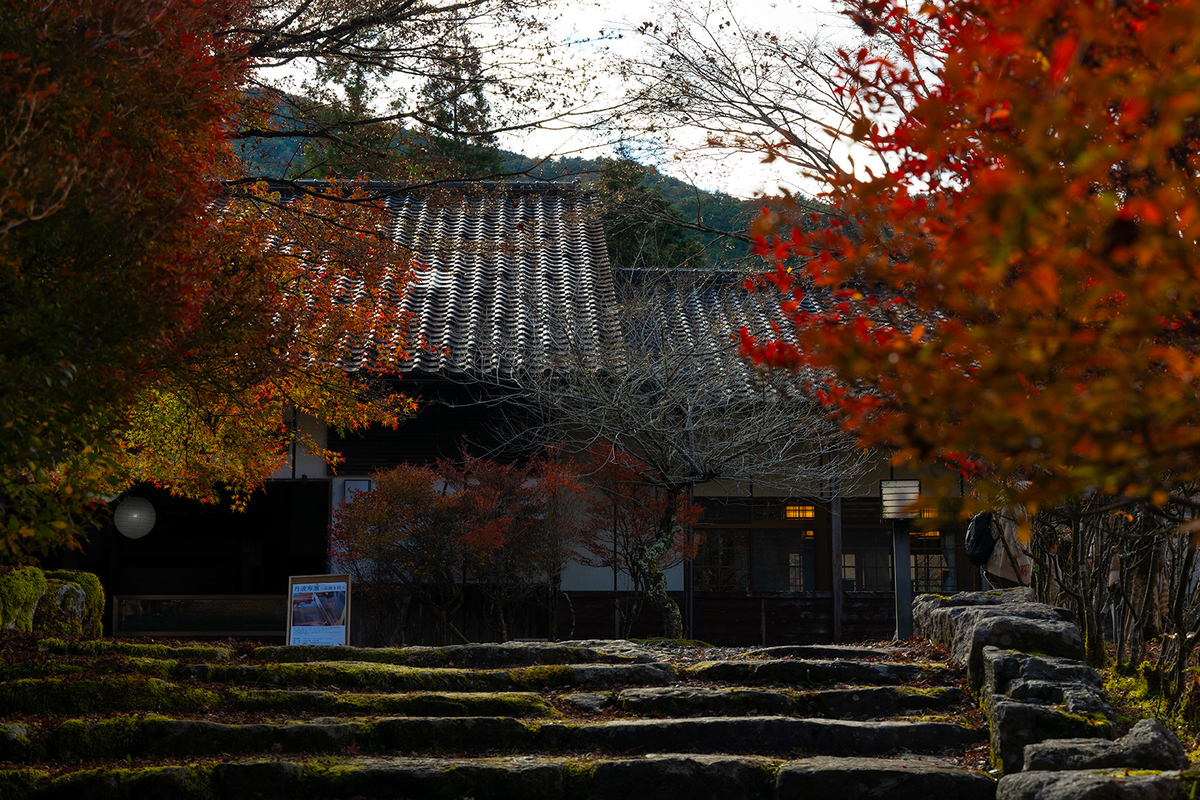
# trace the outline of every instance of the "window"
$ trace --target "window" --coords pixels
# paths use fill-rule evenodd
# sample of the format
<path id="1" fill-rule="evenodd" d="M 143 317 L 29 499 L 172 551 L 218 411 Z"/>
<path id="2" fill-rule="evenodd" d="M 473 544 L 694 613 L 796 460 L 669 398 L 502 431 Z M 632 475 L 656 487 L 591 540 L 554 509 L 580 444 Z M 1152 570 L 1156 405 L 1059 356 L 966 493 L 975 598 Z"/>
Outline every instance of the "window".
<path id="1" fill-rule="evenodd" d="M 891 531 L 883 526 L 862 526 L 850 528 L 844 531 L 842 570 L 844 591 L 893 591 Z"/>
<path id="2" fill-rule="evenodd" d="M 817 566 L 814 554 L 815 531 L 778 527 L 774 528 L 705 528 L 694 567 L 696 590 L 715 592 L 796 592 L 815 591 Z"/>
<path id="3" fill-rule="evenodd" d="M 751 587 L 754 591 L 771 592 L 795 592 L 815 590 L 814 532 L 810 530 L 780 529 L 751 530 L 751 547 L 753 570 Z"/>
<path id="4" fill-rule="evenodd" d="M 354 501 L 354 496 L 359 493 L 371 491 L 373 487 L 373 481 L 369 479 L 346 479 L 343 484 L 344 503 L 348 505 Z"/>
<path id="5" fill-rule="evenodd" d="M 708 529 L 703 532 L 704 538 L 700 545 L 695 565 L 695 587 L 701 591 L 726 592 L 748 591 L 750 587 L 750 531 L 745 529 Z"/>
<path id="6" fill-rule="evenodd" d="M 815 519 L 815 506 L 809 505 L 786 505 L 784 508 L 784 519 L 792 520 L 805 519 Z"/>
<path id="7" fill-rule="evenodd" d="M 877 549 L 870 549 L 857 552 L 844 552 L 842 558 L 843 591 L 893 591 L 892 553 Z"/>
<path id="8" fill-rule="evenodd" d="M 843 553 L 842 558 L 842 569 L 843 591 L 854 591 L 856 583 L 856 574 L 855 553 Z"/>
<path id="9" fill-rule="evenodd" d="M 752 522 L 781 523 L 803 520 L 812 520 L 817 518 L 817 510 L 815 505 L 802 499 L 777 499 L 756 498 L 751 508 Z"/>
<path id="10" fill-rule="evenodd" d="M 859 561 L 858 578 L 860 591 L 889 591 L 893 589 L 892 577 L 892 553 L 886 550 L 872 549 L 861 551 Z"/>
<path id="11" fill-rule="evenodd" d="M 951 593 L 957 591 L 955 545 L 952 534 L 935 531 L 913 533 L 910 538 L 912 580 L 914 593 Z"/>

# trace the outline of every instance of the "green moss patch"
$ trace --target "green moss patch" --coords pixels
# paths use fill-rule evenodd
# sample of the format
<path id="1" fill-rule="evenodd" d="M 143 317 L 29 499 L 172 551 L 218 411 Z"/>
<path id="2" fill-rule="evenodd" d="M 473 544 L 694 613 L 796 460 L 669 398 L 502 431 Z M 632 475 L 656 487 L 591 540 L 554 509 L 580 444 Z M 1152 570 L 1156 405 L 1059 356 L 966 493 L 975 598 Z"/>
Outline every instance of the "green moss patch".
<path id="1" fill-rule="evenodd" d="M 34 567 L 0 567 L 0 628 L 16 630 L 22 632 L 32 632 L 36 607 L 46 588 L 47 582 L 43 571 Z"/>
<path id="2" fill-rule="evenodd" d="M 173 800 L 211 800 L 216 796 L 212 779 L 212 766 L 167 766 L 135 769 L 96 769 L 71 773 L 49 781 L 42 794 L 51 797 L 87 798 L 91 800 L 150 798 L 169 798 Z"/>
<path id="3" fill-rule="evenodd" d="M 203 645 L 193 645 L 171 646 L 161 644 L 143 643 L 107 639 L 103 640 L 83 640 L 67 641 L 56 638 L 46 638 L 39 643 L 39 649 L 55 654 L 103 657 L 119 655 L 130 656 L 146 659 L 162 659 L 228 661 L 231 657 L 230 650 L 223 647 Z"/>
<path id="4" fill-rule="evenodd" d="M 248 690 L 233 689 L 232 693 L 236 706 L 248 711 L 307 712 L 360 715 L 379 714 L 395 714 L 409 716 L 500 716 L 524 718 L 557 717 L 557 712 L 543 697 L 530 693 L 504 692 L 457 692 L 385 694 L 342 694 L 320 691 Z"/>
<path id="5" fill-rule="evenodd" d="M 24 800 L 33 797 L 48 777 L 47 773 L 40 770 L 24 768 L 25 769 L 0 770 L 0 796 L 6 800 Z"/>
<path id="6" fill-rule="evenodd" d="M 83 632 L 85 593 L 80 585 L 72 581 L 53 579 L 47 579 L 44 591 L 36 607 L 33 623 L 34 630 L 56 636 L 81 636 Z"/>
<path id="7" fill-rule="evenodd" d="M 366 663 L 378 663 L 423 668 L 446 668 L 450 667 L 488 669 L 543 665 L 563 665 L 587 663 L 627 664 L 639 661 L 638 656 L 596 650 L 592 648 L 552 643 L 475 643 L 442 647 L 363 648 L 345 646 L 276 646 L 255 648 L 251 656 L 255 661 L 277 663 L 350 661 Z"/>
<path id="8" fill-rule="evenodd" d="M 65 720 L 54 733 L 52 750 L 58 759 L 68 761 L 101 759 L 145 753 L 147 746 L 147 728 L 151 722 L 169 719 L 161 716 L 138 717 L 114 716 L 99 720 L 87 720 L 75 719 Z"/>
<path id="9" fill-rule="evenodd" d="M 226 665 L 212 664 L 194 665 L 184 668 L 185 673 L 202 680 L 246 684 L 267 684 L 277 686 L 333 686 L 349 689 L 364 689 L 396 692 L 415 691 L 439 691 L 482 692 L 529 689 L 568 685 L 574 680 L 575 670 L 568 666 L 523 667 L 506 670 L 476 670 L 431 668 L 425 669 L 386 664 L 354 662 L 303 662 L 255 665 Z"/>
<path id="10" fill-rule="evenodd" d="M 280 663 L 293 663 L 339 661 L 347 661 L 427 668 L 449 667 L 453 663 L 449 651 L 445 648 L 414 647 L 410 648 L 364 648 L 345 646 L 292 645 L 288 646 L 267 646 L 255 648 L 251 657 L 257 661 Z"/>
<path id="11" fill-rule="evenodd" d="M 98 577 L 91 573 L 81 571 L 61 569 L 45 572 L 47 579 L 67 581 L 77 584 L 84 592 L 85 598 L 81 632 L 84 637 L 100 637 L 103 633 L 103 616 L 105 604 L 105 593 Z"/>
<path id="12" fill-rule="evenodd" d="M 91 676 L 110 675 L 131 675 L 145 677 L 170 678 L 177 668 L 177 662 L 154 659 L 131 658 L 106 659 L 88 660 L 80 662 L 34 661 L 15 661 L 0 663 L 0 680 L 7 681 L 30 678 L 61 677 L 86 674 Z"/>
<path id="13" fill-rule="evenodd" d="M 55 713 L 103 713 L 133 711 L 194 711 L 219 705 L 221 699 L 214 692 L 195 687 L 186 687 L 159 679 L 139 676 L 113 676 L 96 678 L 34 678 L 11 681 L 0 684 L 0 708 L 16 714 Z"/>

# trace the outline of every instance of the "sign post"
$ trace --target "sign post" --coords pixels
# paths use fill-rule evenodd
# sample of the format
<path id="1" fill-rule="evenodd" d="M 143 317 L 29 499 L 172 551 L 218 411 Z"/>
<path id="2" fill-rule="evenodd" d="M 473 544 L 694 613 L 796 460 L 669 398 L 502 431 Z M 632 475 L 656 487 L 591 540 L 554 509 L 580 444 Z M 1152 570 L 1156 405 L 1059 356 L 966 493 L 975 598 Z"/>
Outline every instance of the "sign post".
<path id="1" fill-rule="evenodd" d="M 287 635 L 286 640 L 287 645 L 348 645 L 350 622 L 350 576 L 346 574 L 333 575 L 293 576 L 289 578 Z"/>
<path id="2" fill-rule="evenodd" d="M 911 637 L 913 628 L 912 611 L 912 587 L 909 528 L 909 520 L 919 514 L 914 507 L 920 497 L 920 480 L 911 479 L 907 480 L 884 480 L 880 482 L 880 490 L 883 520 L 891 520 L 893 524 L 893 557 L 896 627 L 895 637 L 901 642 Z"/>

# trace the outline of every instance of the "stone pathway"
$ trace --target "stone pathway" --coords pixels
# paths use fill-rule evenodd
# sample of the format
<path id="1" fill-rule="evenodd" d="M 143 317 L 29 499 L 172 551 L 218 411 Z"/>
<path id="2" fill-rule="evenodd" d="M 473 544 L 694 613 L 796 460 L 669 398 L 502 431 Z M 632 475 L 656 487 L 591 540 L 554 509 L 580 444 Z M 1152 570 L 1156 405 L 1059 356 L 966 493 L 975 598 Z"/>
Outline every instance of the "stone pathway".
<path id="1" fill-rule="evenodd" d="M 0 664 L 0 797 L 10 800 L 41 798 L 169 798 L 175 800 L 238 798 L 585 798 L 784 799 L 822 797 L 915 799 L 995 797 L 995 781 L 960 764 L 988 738 L 986 729 L 968 724 L 974 704 L 961 689 L 962 674 L 943 663 L 911 661 L 889 648 L 807 646 L 717 653 L 713 661 L 691 663 L 662 648 L 596 641 L 389 649 L 271 647 L 240 655 L 216 647 L 175 648 L 129 642 L 41 642 L 41 657 Z"/>

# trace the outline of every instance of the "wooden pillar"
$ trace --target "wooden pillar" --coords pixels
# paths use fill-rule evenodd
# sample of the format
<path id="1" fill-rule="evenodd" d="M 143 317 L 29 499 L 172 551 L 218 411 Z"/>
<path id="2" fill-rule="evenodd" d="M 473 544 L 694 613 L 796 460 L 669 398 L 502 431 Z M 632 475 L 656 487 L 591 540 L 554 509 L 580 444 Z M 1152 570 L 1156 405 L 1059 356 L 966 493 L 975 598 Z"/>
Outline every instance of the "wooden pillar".
<path id="1" fill-rule="evenodd" d="M 896 629 L 895 635 L 898 640 L 904 641 L 910 638 L 913 630 L 912 613 L 912 590 L 909 523 L 907 519 L 898 519 L 893 521 L 893 551 Z"/>
<path id="2" fill-rule="evenodd" d="M 843 609 L 842 554 L 842 521 L 841 498 L 840 493 L 835 492 L 830 502 L 831 556 L 832 582 L 831 586 L 832 604 L 832 632 L 834 643 L 843 641 L 842 625 Z"/>
<path id="3" fill-rule="evenodd" d="M 763 647 L 767 647 L 767 634 L 766 607 L 765 598 L 760 598 L 760 629 L 761 643 Z"/>

